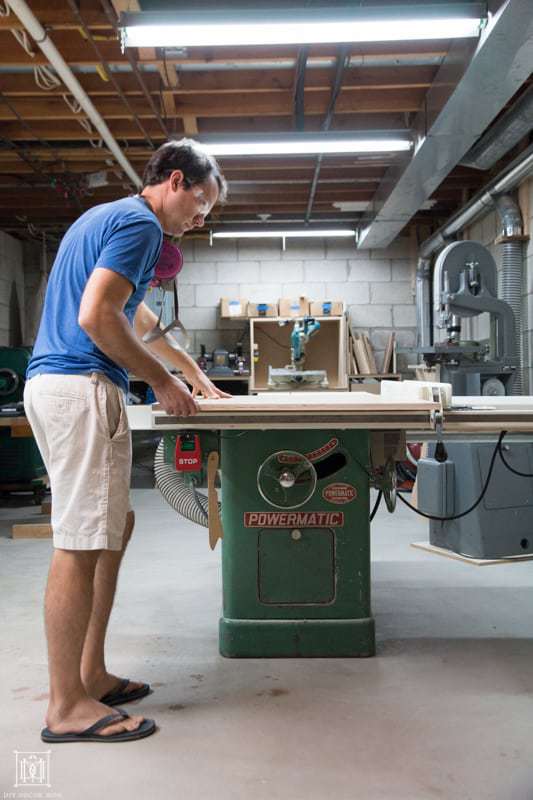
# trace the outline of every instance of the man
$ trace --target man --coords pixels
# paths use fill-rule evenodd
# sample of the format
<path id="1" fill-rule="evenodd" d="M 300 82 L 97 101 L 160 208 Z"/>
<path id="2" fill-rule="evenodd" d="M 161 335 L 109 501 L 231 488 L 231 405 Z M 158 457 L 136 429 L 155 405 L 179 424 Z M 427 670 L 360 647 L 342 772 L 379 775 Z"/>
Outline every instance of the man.
<path id="1" fill-rule="evenodd" d="M 167 143 L 154 153 L 146 167 L 141 194 L 94 207 L 82 215 L 68 230 L 60 245 L 48 285 L 40 328 L 29 367 L 24 397 L 25 408 L 50 477 L 53 502 L 52 519 L 54 549 L 45 596 L 45 622 L 49 659 L 50 697 L 42 739 L 48 742 L 85 741 L 121 741 L 146 737 L 156 730 L 155 722 L 112 707 L 149 694 L 150 686 L 119 678 L 106 670 L 104 642 L 121 560 L 133 529 L 134 518 L 129 501 L 131 442 L 124 402 L 128 369 L 150 385 L 165 412 L 186 417 L 198 411 L 194 396 L 223 397 L 189 356 L 177 348 L 172 337 L 161 337 L 146 346 L 140 338 L 154 327 L 158 319 L 142 301 L 160 253 L 164 234 L 177 236 L 202 225 L 215 203 L 225 197 L 226 184 L 215 160 L 190 139 Z M 193 388 L 193 393 L 164 367 L 158 356 L 180 369 Z"/>

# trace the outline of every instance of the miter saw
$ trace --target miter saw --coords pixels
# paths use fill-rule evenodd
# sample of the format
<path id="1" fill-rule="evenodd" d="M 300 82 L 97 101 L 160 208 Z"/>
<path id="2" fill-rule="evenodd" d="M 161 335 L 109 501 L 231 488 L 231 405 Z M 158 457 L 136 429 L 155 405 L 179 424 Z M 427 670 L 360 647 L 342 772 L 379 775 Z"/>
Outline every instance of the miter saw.
<path id="1" fill-rule="evenodd" d="M 320 329 L 320 322 L 311 317 L 294 320 L 290 341 L 291 345 L 291 364 L 283 368 L 274 368 L 269 365 L 268 382 L 269 388 L 287 391 L 288 390 L 311 386 L 315 388 L 328 388 L 327 374 L 326 370 L 304 370 L 306 346 L 309 341 Z M 289 323 L 285 320 L 280 322 L 282 326 Z"/>

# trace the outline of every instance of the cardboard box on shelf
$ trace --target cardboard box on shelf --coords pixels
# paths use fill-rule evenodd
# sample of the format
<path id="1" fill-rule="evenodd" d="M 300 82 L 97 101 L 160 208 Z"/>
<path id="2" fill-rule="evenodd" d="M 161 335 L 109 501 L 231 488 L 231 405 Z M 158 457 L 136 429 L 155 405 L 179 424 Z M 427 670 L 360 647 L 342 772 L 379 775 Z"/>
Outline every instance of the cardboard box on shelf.
<path id="1" fill-rule="evenodd" d="M 220 314 L 221 318 L 236 318 L 247 317 L 247 311 L 248 301 L 241 298 L 228 298 L 222 297 L 220 300 Z"/>
<path id="2" fill-rule="evenodd" d="M 300 317 L 309 315 L 309 302 L 307 298 L 303 296 L 295 298 L 280 298 L 279 303 L 279 317 Z"/>
<path id="3" fill-rule="evenodd" d="M 247 308 L 247 314 L 249 318 L 262 317 L 278 317 L 278 303 L 253 303 L 249 302 Z"/>
<path id="4" fill-rule="evenodd" d="M 312 316 L 341 316 L 344 312 L 344 306 L 343 301 L 331 301 L 311 301 L 309 314 Z"/>

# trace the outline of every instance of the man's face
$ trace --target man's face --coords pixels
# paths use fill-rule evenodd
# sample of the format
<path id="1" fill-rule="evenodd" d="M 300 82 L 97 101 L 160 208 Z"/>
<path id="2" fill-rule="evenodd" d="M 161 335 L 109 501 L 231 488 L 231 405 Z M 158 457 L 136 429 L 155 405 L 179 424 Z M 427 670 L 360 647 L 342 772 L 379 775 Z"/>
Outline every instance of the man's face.
<path id="1" fill-rule="evenodd" d="M 187 188 L 182 171 L 176 171 L 169 177 L 169 188 L 164 206 L 164 230 L 174 236 L 178 236 L 195 227 L 202 227 L 207 216 L 217 201 L 219 191 L 216 179 L 212 176 L 202 183 L 193 185 Z"/>

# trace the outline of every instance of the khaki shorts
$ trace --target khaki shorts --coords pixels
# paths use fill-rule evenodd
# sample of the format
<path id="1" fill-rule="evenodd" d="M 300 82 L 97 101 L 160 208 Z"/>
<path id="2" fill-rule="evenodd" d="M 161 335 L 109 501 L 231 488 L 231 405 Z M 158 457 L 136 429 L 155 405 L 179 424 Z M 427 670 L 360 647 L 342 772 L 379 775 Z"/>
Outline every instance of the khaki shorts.
<path id="1" fill-rule="evenodd" d="M 127 514 L 130 510 L 129 492 L 131 471 L 131 437 L 122 390 L 101 373 L 75 375 L 53 374 L 34 375 L 26 384 L 24 394 L 25 412 L 31 426 L 49 476 L 52 496 L 52 526 L 54 547 L 71 550 L 121 550 Z"/>

